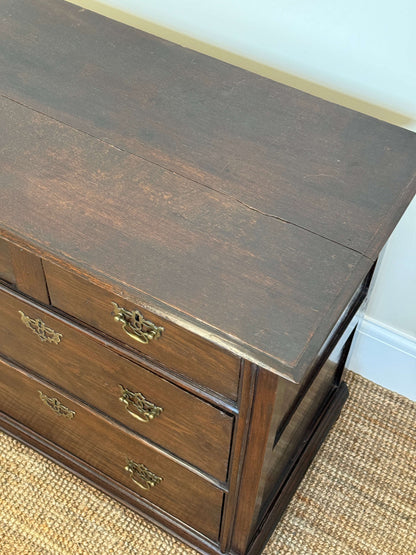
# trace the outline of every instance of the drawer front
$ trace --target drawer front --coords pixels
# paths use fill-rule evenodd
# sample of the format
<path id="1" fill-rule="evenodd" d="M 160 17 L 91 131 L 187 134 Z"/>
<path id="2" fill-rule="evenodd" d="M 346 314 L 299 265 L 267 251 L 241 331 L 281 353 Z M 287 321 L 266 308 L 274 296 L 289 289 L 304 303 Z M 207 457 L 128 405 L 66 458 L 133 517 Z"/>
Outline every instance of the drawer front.
<path id="1" fill-rule="evenodd" d="M 0 322 L 0 345 L 2 354 L 37 373 L 136 432 L 152 440 L 197 467 L 220 480 L 226 481 L 233 418 L 227 414 L 107 348 L 100 339 L 53 315 L 32 303 L 26 301 L 4 287 L 0 292 L 0 300 L 2 308 L 2 318 Z"/>
<path id="2" fill-rule="evenodd" d="M 69 398 L 40 380 L 35 379 L 24 371 L 0 359 L 0 369 L 2 380 L 0 384 L 0 404 L 2 411 L 130 489 L 136 493 L 214 540 L 218 538 L 223 493 L 211 484 L 121 428 L 111 423 L 87 407 Z"/>
<path id="3" fill-rule="evenodd" d="M 45 304 L 49 304 L 49 298 L 41 259 L 31 252 L 10 242 L 0 238 L 0 279 L 1 279 L 11 284 L 23 293 Z"/>
<path id="4" fill-rule="evenodd" d="M 97 286 L 74 274 L 60 268 L 53 264 L 45 262 L 44 266 L 52 305 L 60 309 L 93 327 L 111 336 L 175 371 L 188 377 L 197 383 L 234 400 L 237 398 L 240 360 L 227 352 L 195 335 Z M 138 309 L 146 321 L 150 321 L 158 328 L 163 327 L 161 335 L 152 339 L 146 344 L 132 337 L 134 333 L 129 325 L 123 327 L 123 322 L 114 320 L 115 309 L 114 303 L 132 313 Z"/>
<path id="5" fill-rule="evenodd" d="M 15 278 L 12 261 L 11 251 L 9 242 L 5 241 L 5 240 L 0 238 L 0 279 L 15 285 Z"/>

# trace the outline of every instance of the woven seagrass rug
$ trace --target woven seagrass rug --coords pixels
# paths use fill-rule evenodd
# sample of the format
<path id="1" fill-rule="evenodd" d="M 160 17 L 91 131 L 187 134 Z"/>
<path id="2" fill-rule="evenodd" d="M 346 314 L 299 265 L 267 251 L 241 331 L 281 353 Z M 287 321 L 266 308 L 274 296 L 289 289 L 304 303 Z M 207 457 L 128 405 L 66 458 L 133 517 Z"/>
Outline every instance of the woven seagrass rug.
<path id="1" fill-rule="evenodd" d="M 337 424 L 333 428 L 265 549 L 264 554 L 329 555 L 405 555 L 416 554 L 416 403 L 380 387 L 349 371 L 346 378 L 350 389 L 350 397 Z M 125 555 L 195 555 L 194 551 L 28 448 L 0 433 L 0 554 L 103 555 L 110 554 Z"/>

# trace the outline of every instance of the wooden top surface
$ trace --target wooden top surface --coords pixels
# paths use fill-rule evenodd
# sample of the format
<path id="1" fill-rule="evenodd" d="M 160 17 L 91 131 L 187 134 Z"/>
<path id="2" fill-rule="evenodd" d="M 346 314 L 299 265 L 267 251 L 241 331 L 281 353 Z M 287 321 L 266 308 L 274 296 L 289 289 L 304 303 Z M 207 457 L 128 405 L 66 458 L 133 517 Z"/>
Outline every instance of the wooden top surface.
<path id="1" fill-rule="evenodd" d="M 35 246 L 43 255 L 57 260 L 201 335 L 291 379 L 300 380 L 389 235 L 416 190 L 416 148 L 415 134 L 329 103 L 57 0 L 21 1 L 4 0 L 0 5 L 0 177 L 0 217 L 5 235 Z"/>

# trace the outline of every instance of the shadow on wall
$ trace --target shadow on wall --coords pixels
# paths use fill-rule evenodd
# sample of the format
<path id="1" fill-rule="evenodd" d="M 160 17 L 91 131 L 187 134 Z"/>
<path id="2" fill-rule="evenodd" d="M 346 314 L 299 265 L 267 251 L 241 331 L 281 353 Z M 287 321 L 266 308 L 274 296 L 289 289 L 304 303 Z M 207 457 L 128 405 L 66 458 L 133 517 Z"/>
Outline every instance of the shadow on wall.
<path id="1" fill-rule="evenodd" d="M 74 4 L 157 36 L 185 47 L 207 55 L 300 90 L 323 99 L 357 111 L 398 126 L 407 128 L 414 127 L 416 123 L 413 119 L 406 116 L 343 93 L 269 66 L 209 44 L 176 31 L 143 19 L 139 17 L 107 5 L 95 0 L 69 0 Z"/>

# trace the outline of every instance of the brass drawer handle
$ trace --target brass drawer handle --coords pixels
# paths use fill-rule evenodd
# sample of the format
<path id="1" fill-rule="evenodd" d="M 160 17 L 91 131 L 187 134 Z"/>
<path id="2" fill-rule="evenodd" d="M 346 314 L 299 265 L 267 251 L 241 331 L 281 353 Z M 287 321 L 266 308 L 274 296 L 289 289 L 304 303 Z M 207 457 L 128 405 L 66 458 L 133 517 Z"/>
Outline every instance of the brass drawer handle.
<path id="1" fill-rule="evenodd" d="M 120 401 L 124 403 L 127 411 L 131 416 L 142 422 L 147 422 L 152 420 L 163 412 L 163 408 L 157 406 L 153 403 L 147 400 L 141 392 L 134 393 L 127 389 L 123 385 L 119 384 L 121 391 Z"/>
<path id="2" fill-rule="evenodd" d="M 141 488 L 147 490 L 157 485 L 161 482 L 163 478 L 156 475 L 148 469 L 145 465 L 141 463 L 137 463 L 129 459 L 125 469 L 130 475 L 132 481 Z"/>
<path id="3" fill-rule="evenodd" d="M 21 319 L 25 326 L 32 330 L 40 339 L 41 341 L 46 342 L 57 344 L 60 342 L 63 335 L 46 326 L 44 322 L 38 318 L 39 319 L 34 319 L 29 317 L 19 310 L 19 312 Z"/>
<path id="4" fill-rule="evenodd" d="M 145 320 L 143 316 L 138 310 L 130 311 L 118 306 L 116 302 L 112 302 L 114 309 L 113 313 L 114 320 L 122 323 L 122 328 L 128 336 L 146 345 L 151 340 L 159 338 L 164 330 L 164 328 L 158 326 L 147 320 Z"/>
<path id="5" fill-rule="evenodd" d="M 74 418 L 75 415 L 75 411 L 71 410 L 62 404 L 58 399 L 50 397 L 40 391 L 38 391 L 41 400 L 58 415 L 70 419 Z"/>

